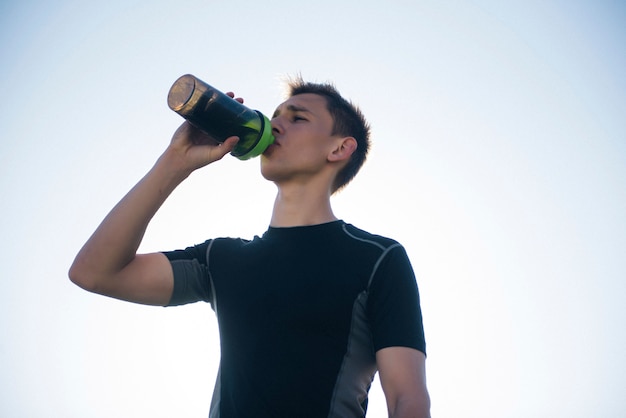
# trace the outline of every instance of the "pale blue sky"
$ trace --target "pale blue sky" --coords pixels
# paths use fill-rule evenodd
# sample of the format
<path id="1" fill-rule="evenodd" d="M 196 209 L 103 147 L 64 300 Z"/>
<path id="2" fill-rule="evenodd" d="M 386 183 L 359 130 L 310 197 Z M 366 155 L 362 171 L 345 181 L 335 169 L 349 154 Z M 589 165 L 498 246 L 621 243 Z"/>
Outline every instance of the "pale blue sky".
<path id="1" fill-rule="evenodd" d="M 412 259 L 421 291 L 429 355 L 427 363 L 433 416 L 446 418 L 623 417 L 626 413 L 623 391 L 626 386 L 626 133 L 626 6 L 614 1 L 319 1 L 315 2 L 177 1 L 25 1 L 0 3 L 0 228 L 1 234 L 0 303 L 0 415 L 10 417 L 206 417 L 219 357 L 216 322 L 208 304 L 166 309 L 129 304 L 85 293 L 70 283 L 66 272 L 76 252 L 108 211 L 152 165 L 182 120 L 165 105 L 168 88 L 178 76 L 190 72 L 222 90 L 234 90 L 253 107 L 270 114 L 282 99 L 281 78 L 298 73 L 313 81 L 334 81 L 340 91 L 360 105 L 374 128 L 373 154 L 358 178 L 334 200 L 336 215 L 359 227 L 401 240 Z M 176 191 L 155 218 L 140 250 L 150 251 L 180 248 L 219 235 L 250 237 L 267 229 L 275 189 L 258 174 L 258 162 L 230 158 L 196 173 Z M 385 417 L 385 403 L 378 384 L 372 389 L 369 417 Z"/>

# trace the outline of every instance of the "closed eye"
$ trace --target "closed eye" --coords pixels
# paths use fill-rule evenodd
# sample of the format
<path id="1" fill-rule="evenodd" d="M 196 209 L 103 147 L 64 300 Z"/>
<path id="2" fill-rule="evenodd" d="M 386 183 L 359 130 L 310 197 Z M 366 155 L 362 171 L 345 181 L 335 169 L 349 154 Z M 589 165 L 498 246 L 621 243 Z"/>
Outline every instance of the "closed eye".
<path id="1" fill-rule="evenodd" d="M 308 121 L 308 119 L 300 115 L 305 113 L 311 113 L 309 110 L 303 107 L 297 106 L 293 104 L 289 104 L 284 107 L 283 105 L 279 106 L 275 111 L 272 117 L 274 119 L 285 113 L 289 118 L 290 122 L 297 122 Z"/>

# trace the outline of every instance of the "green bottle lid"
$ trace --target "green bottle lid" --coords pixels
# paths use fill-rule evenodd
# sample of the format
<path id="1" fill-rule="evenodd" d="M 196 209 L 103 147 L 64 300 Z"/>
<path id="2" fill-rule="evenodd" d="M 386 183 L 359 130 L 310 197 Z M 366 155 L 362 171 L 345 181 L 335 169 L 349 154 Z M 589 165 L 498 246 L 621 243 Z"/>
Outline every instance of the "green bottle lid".
<path id="1" fill-rule="evenodd" d="M 262 124 L 259 137 L 257 142 L 253 147 L 243 154 L 241 155 L 232 154 L 241 160 L 246 160 L 258 156 L 264 152 L 267 148 L 267 147 L 273 143 L 275 139 L 272 133 L 272 129 L 270 120 L 264 115 L 260 112 L 256 111 L 260 117 Z"/>

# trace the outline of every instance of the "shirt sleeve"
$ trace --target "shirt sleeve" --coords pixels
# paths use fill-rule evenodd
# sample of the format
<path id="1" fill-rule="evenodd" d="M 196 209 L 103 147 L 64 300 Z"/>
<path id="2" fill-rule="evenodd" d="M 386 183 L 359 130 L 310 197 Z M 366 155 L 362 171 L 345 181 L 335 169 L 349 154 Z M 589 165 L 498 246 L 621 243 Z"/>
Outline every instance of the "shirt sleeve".
<path id="1" fill-rule="evenodd" d="M 174 285 L 171 298 L 167 306 L 176 306 L 201 301 L 208 302 L 212 302 L 212 295 L 209 272 L 206 257 L 207 251 L 210 241 L 205 242 L 205 243 L 182 250 L 171 251 L 162 253 L 169 259 L 172 267 L 174 279 Z"/>
<path id="2" fill-rule="evenodd" d="M 426 354 L 426 348 L 419 293 L 414 272 L 405 250 L 401 245 L 397 244 L 383 255 L 372 279 L 368 301 L 368 310 L 371 323 L 374 347 L 376 351 L 386 347 L 399 346 L 414 348 Z"/>

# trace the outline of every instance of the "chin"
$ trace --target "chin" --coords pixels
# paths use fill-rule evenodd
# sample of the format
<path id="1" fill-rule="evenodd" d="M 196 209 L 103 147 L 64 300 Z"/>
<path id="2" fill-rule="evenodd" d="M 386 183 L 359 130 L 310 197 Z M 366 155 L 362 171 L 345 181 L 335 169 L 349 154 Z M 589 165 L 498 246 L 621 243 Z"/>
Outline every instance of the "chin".
<path id="1" fill-rule="evenodd" d="M 262 175 L 266 180 L 273 181 L 275 175 L 273 172 L 272 168 L 272 164 L 265 155 L 261 155 L 260 170 Z"/>
<path id="2" fill-rule="evenodd" d="M 261 175 L 267 180 L 272 182 L 276 184 L 289 178 L 289 172 L 285 168 L 280 166 L 277 162 L 274 162 L 266 160 L 262 160 L 261 165 Z"/>

